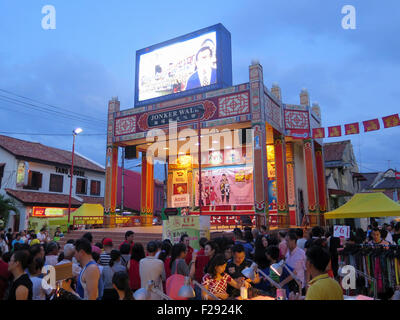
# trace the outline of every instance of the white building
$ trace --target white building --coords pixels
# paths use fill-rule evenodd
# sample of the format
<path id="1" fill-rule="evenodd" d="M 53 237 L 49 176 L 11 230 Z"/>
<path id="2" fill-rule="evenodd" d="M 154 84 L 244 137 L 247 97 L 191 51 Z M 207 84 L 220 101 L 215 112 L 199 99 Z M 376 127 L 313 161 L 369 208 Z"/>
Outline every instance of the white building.
<path id="1" fill-rule="evenodd" d="M 7 225 L 15 230 L 23 230 L 28 228 L 28 222 L 31 217 L 49 219 L 53 217 L 66 217 L 68 210 L 70 183 L 70 172 L 72 156 L 71 152 L 43 145 L 39 143 L 30 142 L 6 136 L 0 134 L 0 194 L 13 199 L 19 210 L 19 216 L 12 212 Z M 74 173 L 73 177 L 71 207 L 78 208 L 84 203 L 95 203 L 104 204 L 105 172 L 104 167 L 75 153 L 74 160 Z"/>

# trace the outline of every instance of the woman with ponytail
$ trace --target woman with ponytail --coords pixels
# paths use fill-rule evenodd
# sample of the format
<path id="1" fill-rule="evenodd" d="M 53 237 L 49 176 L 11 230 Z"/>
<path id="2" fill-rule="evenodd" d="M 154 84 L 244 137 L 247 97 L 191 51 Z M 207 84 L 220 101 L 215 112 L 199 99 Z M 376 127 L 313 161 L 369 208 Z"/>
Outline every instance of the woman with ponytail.
<path id="1" fill-rule="evenodd" d="M 112 280 L 113 287 L 116 291 L 118 293 L 119 299 L 120 300 L 134 300 L 129 284 L 129 277 L 127 273 L 123 271 L 119 271 L 119 272 L 114 273 Z"/>

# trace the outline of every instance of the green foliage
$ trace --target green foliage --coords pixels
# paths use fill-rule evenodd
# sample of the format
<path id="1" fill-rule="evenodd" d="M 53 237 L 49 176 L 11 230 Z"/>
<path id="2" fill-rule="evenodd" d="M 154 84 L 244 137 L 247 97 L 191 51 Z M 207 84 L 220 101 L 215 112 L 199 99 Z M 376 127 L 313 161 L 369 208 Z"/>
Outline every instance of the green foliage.
<path id="1" fill-rule="evenodd" d="M 0 218 L 4 223 L 4 225 L 6 225 L 9 217 L 9 213 L 10 211 L 14 211 L 17 214 L 19 214 L 19 211 L 15 203 L 12 199 L 8 198 L 7 199 L 4 195 L 0 195 Z"/>

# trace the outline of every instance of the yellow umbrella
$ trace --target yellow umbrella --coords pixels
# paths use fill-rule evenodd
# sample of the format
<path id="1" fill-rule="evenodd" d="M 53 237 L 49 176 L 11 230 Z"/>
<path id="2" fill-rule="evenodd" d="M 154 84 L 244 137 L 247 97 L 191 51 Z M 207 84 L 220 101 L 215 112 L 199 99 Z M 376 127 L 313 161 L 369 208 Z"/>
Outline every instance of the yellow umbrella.
<path id="1" fill-rule="evenodd" d="M 359 193 L 354 195 L 347 203 L 336 209 L 332 211 L 325 213 L 325 219 L 333 219 L 356 218 L 383 217 L 396 216 L 400 216 L 400 205 L 392 200 L 384 194 L 380 192 L 375 193 Z"/>

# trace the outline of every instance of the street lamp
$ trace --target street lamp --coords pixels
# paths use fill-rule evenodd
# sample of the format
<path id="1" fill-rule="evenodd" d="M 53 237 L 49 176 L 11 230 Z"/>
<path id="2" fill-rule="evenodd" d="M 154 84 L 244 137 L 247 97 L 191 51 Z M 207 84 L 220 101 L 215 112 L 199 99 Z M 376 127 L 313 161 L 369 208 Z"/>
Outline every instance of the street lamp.
<path id="1" fill-rule="evenodd" d="M 69 196 L 68 215 L 68 226 L 69 228 L 70 218 L 71 206 L 72 190 L 73 176 L 74 158 L 74 153 L 75 139 L 76 135 L 80 134 L 83 130 L 82 128 L 77 128 L 71 133 L 73 133 L 73 137 L 72 154 L 72 159 L 70 177 L 70 185 Z"/>

